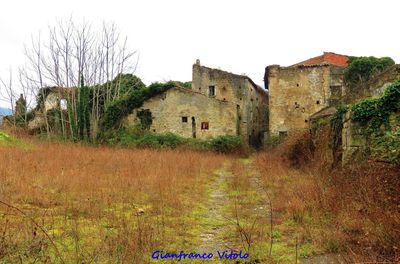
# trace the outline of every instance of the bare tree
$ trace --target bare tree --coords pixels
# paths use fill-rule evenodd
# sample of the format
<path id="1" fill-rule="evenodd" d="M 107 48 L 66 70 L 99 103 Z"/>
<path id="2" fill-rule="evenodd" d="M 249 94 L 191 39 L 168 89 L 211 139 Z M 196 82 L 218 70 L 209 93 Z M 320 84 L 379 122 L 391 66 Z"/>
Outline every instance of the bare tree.
<path id="1" fill-rule="evenodd" d="M 36 95 L 36 96 L 40 94 L 41 98 L 44 100 L 46 96 L 44 90 L 44 81 L 45 77 L 44 74 L 44 70 L 42 50 L 41 35 L 39 34 L 36 40 L 33 37 L 31 40 L 31 48 L 29 49 L 25 46 L 25 54 L 28 60 L 26 67 L 20 70 L 21 76 L 20 82 L 25 83 L 29 85 L 26 89 L 31 90 L 32 94 Z M 48 138 L 50 137 L 50 127 L 47 112 L 44 104 L 38 105 L 44 118 L 45 122 L 46 129 L 46 133 Z"/>
<path id="2" fill-rule="evenodd" d="M 15 102 L 16 94 L 15 89 L 13 85 L 13 77 L 12 70 L 10 67 L 9 71 L 9 75 L 7 80 L 0 78 L 0 96 L 2 97 L 2 101 L 8 102 L 13 113 L 15 113 Z M 13 114 L 13 120 L 14 126 L 16 123 L 16 116 Z"/>
<path id="3" fill-rule="evenodd" d="M 43 91 L 43 87 L 58 87 L 58 99 L 63 98 L 67 100 L 67 112 L 60 111 L 61 129 L 63 137 L 68 134 L 72 137 L 78 136 L 76 126 L 79 120 L 79 102 L 81 97 L 79 88 L 83 80 L 86 87 L 91 86 L 90 107 L 90 124 L 92 138 L 98 134 L 98 123 L 107 105 L 121 96 L 120 86 L 122 73 L 134 73 L 137 63 L 136 52 L 129 51 L 127 45 L 127 38 L 121 38 L 115 24 L 103 23 L 101 31 L 97 32 L 92 29 L 91 25 L 87 23 L 75 24 L 72 18 L 65 22 L 59 22 L 54 26 L 48 28 L 48 40 L 43 42 L 39 36 L 36 40 L 32 40 L 32 49 L 26 49 L 25 53 L 28 60 L 28 66 L 21 70 L 21 77 L 26 78 L 20 82 L 26 86 L 30 86 L 36 95 Z M 47 126 L 49 125 L 46 113 L 46 109 L 43 108 Z"/>
<path id="4" fill-rule="evenodd" d="M 28 114 L 29 110 L 32 110 L 32 105 L 34 96 L 34 92 L 31 88 L 32 86 L 29 81 L 29 79 L 25 78 L 25 74 L 24 69 L 19 69 L 18 74 L 18 76 L 20 88 L 21 93 L 26 101 L 26 110 L 24 113 L 23 120 L 24 118 L 24 124 L 27 125 L 28 123 Z"/>

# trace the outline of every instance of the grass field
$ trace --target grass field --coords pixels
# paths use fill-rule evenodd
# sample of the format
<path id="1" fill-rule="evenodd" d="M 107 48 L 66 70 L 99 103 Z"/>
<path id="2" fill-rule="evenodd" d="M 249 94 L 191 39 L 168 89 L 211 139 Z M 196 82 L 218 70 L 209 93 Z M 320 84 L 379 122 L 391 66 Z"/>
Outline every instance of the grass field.
<path id="1" fill-rule="evenodd" d="M 193 249 L 199 242 L 199 237 L 196 231 L 196 218 L 192 216 L 199 210 L 198 203 L 204 196 L 207 180 L 206 176 L 221 166 L 227 157 L 209 153 L 201 153 L 189 151 L 164 151 L 98 148 L 73 144 L 36 144 L 30 149 L 0 145 L 0 195 L 2 203 L 0 207 L 0 259 L 6 263 L 61 262 L 71 263 L 108 262 L 112 263 L 119 262 L 140 263 L 144 259 L 148 259 L 152 250 L 168 246 L 168 250 Z"/>
<path id="2" fill-rule="evenodd" d="M 157 260 L 150 258 L 155 250 L 174 253 L 185 252 L 214 252 L 214 258 L 207 263 L 236 263 L 231 259 L 220 261 L 216 250 L 249 253 L 249 258 L 238 263 L 293 263 L 297 260 L 316 260 L 304 263 L 322 263 L 344 252 L 357 261 L 388 261 L 398 258 L 400 216 L 398 206 L 399 183 L 396 168 L 386 169 L 372 167 L 330 172 L 327 168 L 323 148 L 309 163 L 306 151 L 299 149 L 296 161 L 300 167 L 293 167 L 285 156 L 289 146 L 285 144 L 271 151 L 266 151 L 243 157 L 178 149 L 172 150 L 130 149 L 92 146 L 83 144 L 42 142 L 29 139 L 17 139 L 2 132 L 0 136 L 0 263 L 177 263 L 171 259 Z M 204 263 L 187 260 L 180 263 Z"/>

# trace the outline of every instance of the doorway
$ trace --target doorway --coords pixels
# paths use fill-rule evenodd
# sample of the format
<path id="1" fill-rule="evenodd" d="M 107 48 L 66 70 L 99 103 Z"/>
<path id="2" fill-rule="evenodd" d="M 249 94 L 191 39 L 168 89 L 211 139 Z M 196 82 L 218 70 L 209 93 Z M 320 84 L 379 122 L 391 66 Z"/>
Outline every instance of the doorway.
<path id="1" fill-rule="evenodd" d="M 195 117 L 193 117 L 191 118 L 192 122 L 192 137 L 195 138 L 196 138 L 196 124 Z"/>

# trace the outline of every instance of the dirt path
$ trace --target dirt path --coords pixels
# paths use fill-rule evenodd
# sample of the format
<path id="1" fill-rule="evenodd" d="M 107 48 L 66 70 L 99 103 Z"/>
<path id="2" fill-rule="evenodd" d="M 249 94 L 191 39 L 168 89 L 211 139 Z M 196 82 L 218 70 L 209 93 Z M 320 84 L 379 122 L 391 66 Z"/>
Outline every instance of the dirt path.
<path id="1" fill-rule="evenodd" d="M 228 244 L 223 239 L 223 235 L 227 230 L 228 226 L 226 212 L 223 211 L 229 201 L 226 192 L 226 183 L 231 175 L 230 168 L 230 164 L 226 163 L 222 168 L 215 172 L 209 183 L 209 198 L 206 205 L 207 209 L 200 224 L 202 230 L 201 239 L 202 243 L 199 249 L 200 252 L 216 252 L 216 250 L 222 251 L 229 248 Z"/>

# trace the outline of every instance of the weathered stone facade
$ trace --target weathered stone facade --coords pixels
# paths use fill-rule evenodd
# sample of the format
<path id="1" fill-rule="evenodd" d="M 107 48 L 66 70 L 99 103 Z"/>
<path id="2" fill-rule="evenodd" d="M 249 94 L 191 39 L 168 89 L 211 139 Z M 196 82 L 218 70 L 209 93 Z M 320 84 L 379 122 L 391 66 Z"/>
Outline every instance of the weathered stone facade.
<path id="1" fill-rule="evenodd" d="M 360 160 L 364 159 L 365 154 L 366 142 L 366 137 L 364 129 L 357 123 L 351 120 L 351 112 L 347 112 L 343 119 L 342 140 L 342 161 L 344 165 L 349 161 Z"/>
<path id="2" fill-rule="evenodd" d="M 351 88 L 343 86 L 343 94 L 341 103 L 347 105 L 349 109 L 343 117 L 342 122 L 342 126 L 340 131 L 333 131 L 331 126 L 331 140 L 335 137 L 341 137 L 337 139 L 340 146 L 331 146 L 333 152 L 334 164 L 338 164 L 338 161 L 345 165 L 354 162 L 366 162 L 370 157 L 370 155 L 374 155 L 375 147 L 372 143 L 374 141 L 367 129 L 366 126 L 352 120 L 351 105 L 367 98 L 381 96 L 387 86 L 400 78 L 400 65 L 393 65 L 381 73 L 374 76 L 370 81 Z M 310 116 L 310 128 L 312 132 L 317 128 L 330 124 L 331 119 L 337 110 L 335 106 L 329 106 Z M 393 134 L 400 129 L 400 113 L 392 113 L 389 119 L 389 126 Z M 388 131 L 386 126 L 381 126 L 381 132 L 386 133 Z"/>
<path id="3" fill-rule="evenodd" d="M 351 120 L 351 110 L 345 116 L 343 120 L 342 139 L 342 147 L 343 153 L 342 160 L 344 164 L 354 160 L 366 160 L 370 154 L 368 134 L 366 133 L 365 128 L 358 123 Z M 355 103 L 369 97 L 376 97 L 382 95 L 385 88 L 396 80 L 400 78 L 400 65 L 397 64 L 392 66 L 383 72 L 377 75 L 368 82 L 356 87 L 352 90 L 346 88 L 347 92 L 343 97 L 343 101 L 346 103 Z M 393 131 L 398 130 L 399 125 L 397 121 L 400 113 L 397 113 L 392 115 L 389 121 L 391 128 L 392 126 Z"/>
<path id="4" fill-rule="evenodd" d="M 231 102 L 223 101 L 217 99 L 211 100 L 203 94 L 194 92 L 188 89 L 175 87 L 144 102 L 142 107 L 133 111 L 133 113 L 128 116 L 127 120 L 128 124 L 137 124 L 141 122 L 137 114 L 138 112 L 146 109 L 150 110 L 152 117 L 152 122 L 150 130 L 157 133 L 171 132 L 187 138 L 194 137 L 203 139 L 213 137 L 220 135 L 236 135 L 236 113 L 235 106 Z M 209 126 L 204 126 L 206 122 Z"/>
<path id="5" fill-rule="evenodd" d="M 289 67 L 281 67 L 278 65 L 267 66 L 266 71 L 265 78 L 269 93 L 269 130 L 272 135 L 285 135 L 291 131 L 301 131 L 309 128 L 309 117 L 313 114 L 321 110 L 326 107 L 335 105 L 340 101 L 343 87 L 343 76 L 344 68 L 340 66 L 325 64 L 320 65 L 296 65 Z"/>
<path id="6" fill-rule="evenodd" d="M 268 95 L 262 88 L 258 86 L 248 77 L 234 74 L 219 70 L 209 68 L 197 64 L 193 65 L 192 88 L 188 89 L 176 87 L 167 91 L 144 102 L 143 106 L 130 114 L 126 120 L 128 124 L 134 124 L 140 122 L 137 113 L 147 109 L 151 112 L 152 120 L 150 130 L 157 133 L 172 132 L 184 137 L 209 138 L 224 135 L 237 135 L 241 136 L 245 144 L 254 145 L 259 145 L 267 128 L 267 111 Z"/>
<path id="7" fill-rule="evenodd" d="M 252 145 L 257 145 L 261 144 L 264 134 L 267 130 L 268 95 L 265 90 L 258 86 L 247 76 L 238 75 L 216 69 L 213 69 L 195 64 L 192 73 L 192 91 L 199 92 L 212 99 L 213 98 L 223 101 L 230 102 L 235 109 L 237 121 L 236 134 L 241 136 L 247 142 Z"/>

